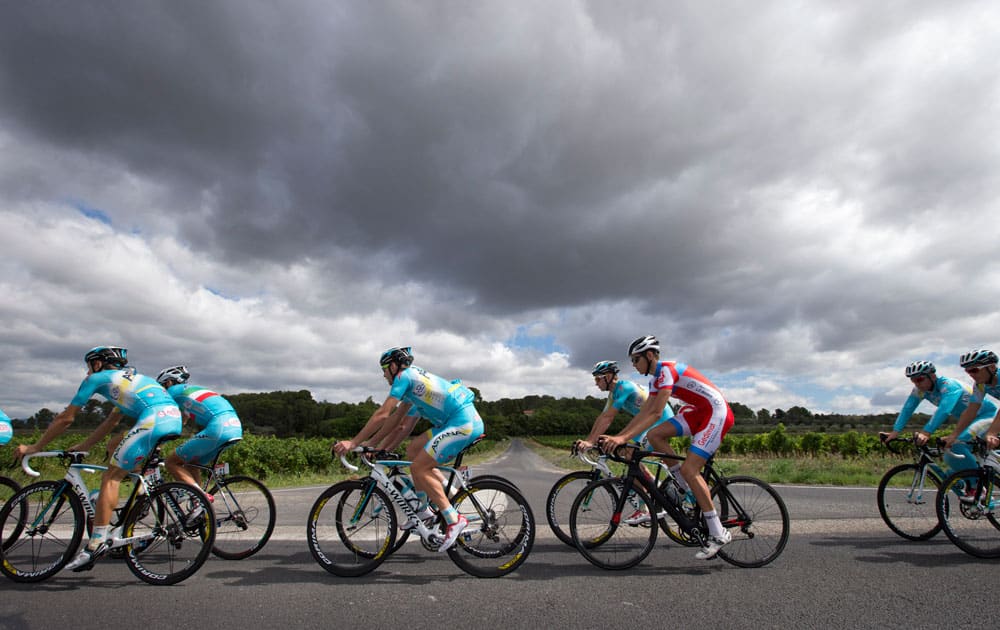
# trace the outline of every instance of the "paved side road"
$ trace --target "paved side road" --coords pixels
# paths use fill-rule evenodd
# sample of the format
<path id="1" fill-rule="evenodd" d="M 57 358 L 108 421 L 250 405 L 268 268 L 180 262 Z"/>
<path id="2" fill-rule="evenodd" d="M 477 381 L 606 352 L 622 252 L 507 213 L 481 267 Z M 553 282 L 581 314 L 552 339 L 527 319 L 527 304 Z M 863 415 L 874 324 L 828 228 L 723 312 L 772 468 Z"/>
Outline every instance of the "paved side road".
<path id="1" fill-rule="evenodd" d="M 509 476 L 521 486 L 534 509 L 540 535 L 530 557 L 516 573 L 493 581 L 466 576 L 447 558 L 408 544 L 370 575 L 350 580 L 329 575 L 314 562 L 304 543 L 305 515 L 321 488 L 283 490 L 276 493 L 282 534 L 255 557 L 237 563 L 211 558 L 197 575 L 174 587 L 152 587 L 139 582 L 122 563 L 103 561 L 87 574 L 63 574 L 38 585 L 19 585 L 0 579 L 0 628 L 105 628 L 138 626 L 148 630 L 189 626 L 313 628 L 395 627 L 558 628 L 679 627 L 688 628 L 908 628 L 947 625 L 978 627 L 991 625 L 993 595 L 987 595 L 1000 576 L 1000 564 L 968 558 L 942 536 L 927 543 L 908 543 L 890 533 L 878 520 L 872 489 L 780 488 L 793 516 L 793 535 L 782 556 L 770 566 L 753 570 L 735 568 L 719 560 L 696 561 L 691 550 L 663 541 L 639 567 L 621 572 L 602 571 L 589 564 L 574 550 L 548 535 L 541 508 L 550 484 L 562 474 L 516 443 L 501 459 L 476 469 Z M 803 523 L 815 523 L 815 531 L 804 531 Z M 854 524 L 860 514 L 865 527 Z"/>

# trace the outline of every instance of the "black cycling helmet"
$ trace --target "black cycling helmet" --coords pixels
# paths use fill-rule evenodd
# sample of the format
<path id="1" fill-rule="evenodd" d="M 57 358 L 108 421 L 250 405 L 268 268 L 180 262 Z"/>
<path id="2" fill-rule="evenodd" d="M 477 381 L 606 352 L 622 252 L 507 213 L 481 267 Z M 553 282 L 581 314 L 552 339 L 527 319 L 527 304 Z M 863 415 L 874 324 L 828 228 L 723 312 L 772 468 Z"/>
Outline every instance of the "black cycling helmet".
<path id="1" fill-rule="evenodd" d="M 93 348 L 85 354 L 85 362 L 88 366 L 93 360 L 99 360 L 103 362 L 104 366 L 124 367 L 128 362 L 126 355 L 128 351 L 124 348 L 109 346 L 99 346 Z"/>
<path id="2" fill-rule="evenodd" d="M 190 374 L 185 366 L 175 366 L 173 367 L 167 368 L 160 372 L 156 379 L 159 384 L 164 385 L 167 380 L 172 380 L 179 384 L 185 383 L 190 379 Z"/>
<path id="3" fill-rule="evenodd" d="M 961 368 L 994 364 L 998 364 L 998 356 L 992 351 L 984 349 L 977 349 L 961 355 L 959 363 Z"/>
<path id="4" fill-rule="evenodd" d="M 414 358 L 411 352 L 411 347 L 400 347 L 402 348 L 393 347 L 382 353 L 379 362 L 380 367 L 384 368 L 394 361 L 402 368 L 409 367 L 412 363 Z"/>
<path id="5" fill-rule="evenodd" d="M 595 376 L 606 374 L 618 374 L 619 369 L 616 361 L 600 361 L 593 366 L 592 375 Z"/>

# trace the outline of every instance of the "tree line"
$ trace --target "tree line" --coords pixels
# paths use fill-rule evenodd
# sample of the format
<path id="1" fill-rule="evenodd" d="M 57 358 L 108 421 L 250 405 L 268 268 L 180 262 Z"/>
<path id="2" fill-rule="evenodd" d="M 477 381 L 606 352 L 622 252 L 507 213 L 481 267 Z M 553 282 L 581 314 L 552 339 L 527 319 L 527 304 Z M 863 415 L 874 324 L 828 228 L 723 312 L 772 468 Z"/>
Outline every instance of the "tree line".
<path id="1" fill-rule="evenodd" d="M 371 398 L 359 403 L 316 401 L 308 390 L 225 395 L 238 412 L 247 433 L 280 437 L 302 437 L 344 438 L 356 434 L 380 404 Z M 606 397 L 560 398 L 544 395 L 532 395 L 516 399 L 504 398 L 494 401 L 485 401 L 474 387 L 477 399 L 476 406 L 484 420 L 489 437 L 496 439 L 537 435 L 586 435 L 606 403 Z M 767 432 L 780 424 L 791 433 L 857 431 L 872 432 L 889 428 L 896 414 L 855 415 L 815 414 L 800 405 L 785 409 L 753 409 L 736 401 L 730 404 L 736 418 L 733 433 Z M 89 400 L 74 423 L 77 429 L 96 427 L 112 409 L 112 402 Z M 56 413 L 44 407 L 28 419 L 14 422 L 24 430 L 45 429 Z M 610 430 L 616 431 L 623 427 L 630 417 L 620 412 Z M 414 432 L 424 431 L 428 425 L 421 420 Z M 915 414 L 913 425 L 922 424 L 921 414 Z"/>

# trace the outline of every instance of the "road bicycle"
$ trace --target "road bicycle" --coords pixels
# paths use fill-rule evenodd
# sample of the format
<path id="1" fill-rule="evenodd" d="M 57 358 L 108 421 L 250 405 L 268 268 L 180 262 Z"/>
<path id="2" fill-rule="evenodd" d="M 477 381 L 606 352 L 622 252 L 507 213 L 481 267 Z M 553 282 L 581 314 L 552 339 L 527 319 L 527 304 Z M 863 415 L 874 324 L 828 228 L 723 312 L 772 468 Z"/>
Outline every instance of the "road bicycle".
<path id="1" fill-rule="evenodd" d="M 5 476 L 0 475 L 0 510 L 21 488 L 20 484 L 15 480 Z M 8 533 L 5 529 L 0 535 L 0 545 L 6 548 L 20 535 L 22 527 L 16 526 L 9 532 L 10 536 L 8 539 Z M 23 523 L 20 522 L 17 524 L 23 526 Z"/>
<path id="2" fill-rule="evenodd" d="M 398 524 L 403 517 L 416 525 L 411 529 L 419 535 L 423 546 L 430 551 L 437 551 L 444 538 L 444 518 L 438 513 L 430 524 L 417 518 L 417 506 L 410 503 L 390 476 L 391 470 L 410 465 L 408 461 L 371 459 L 381 452 L 367 447 L 358 447 L 353 451 L 360 454 L 363 465 L 370 469 L 368 476 L 334 484 L 320 495 L 310 510 L 306 532 L 309 548 L 316 562 L 330 573 L 344 577 L 362 576 L 377 568 L 396 548 Z M 458 487 L 450 502 L 470 523 L 447 552 L 452 561 L 464 571 L 477 577 L 500 577 L 517 569 L 529 555 L 534 542 L 535 524 L 530 506 L 514 485 L 500 478 L 481 476 L 466 480 L 455 466 L 439 466 L 449 477 L 447 487 Z M 356 472 L 358 468 L 341 456 L 342 465 Z"/>
<path id="3" fill-rule="evenodd" d="M 424 520 L 426 525 L 430 525 L 437 519 L 436 512 L 423 493 L 417 493 L 406 469 L 411 464 L 396 453 L 385 451 L 376 451 L 371 453 L 372 457 L 386 467 L 386 475 L 407 500 L 414 512 L 423 513 L 425 508 L 430 508 L 434 516 Z M 469 468 L 462 463 L 466 453 L 485 436 L 480 436 L 457 455 L 443 484 L 449 500 L 453 500 L 462 486 L 458 479 L 460 475 L 466 485 L 471 482 L 493 481 L 511 486 L 516 492 L 521 493 L 516 484 L 503 477 L 491 474 L 482 474 L 472 477 Z M 389 552 L 393 553 L 404 545 L 414 527 L 407 526 L 410 517 L 403 513 L 394 502 L 392 506 L 396 513 L 398 529 L 394 543 Z M 431 551 L 437 550 L 437 545 L 428 546 L 422 537 L 421 542 Z M 364 549 L 358 551 L 364 554 Z M 345 545 L 350 543 L 345 540 Z"/>
<path id="4" fill-rule="evenodd" d="M 694 543 L 704 548 L 708 533 L 699 509 L 685 510 L 681 496 L 661 491 L 652 479 L 641 473 L 641 460 L 652 457 L 682 461 L 684 457 L 624 445 L 609 455 L 610 459 L 627 465 L 625 476 L 592 482 L 575 498 L 570 515 L 570 528 L 576 547 L 586 559 L 596 566 L 606 569 L 625 569 L 637 565 L 650 553 L 655 543 L 659 527 L 639 527 L 626 516 L 633 508 L 629 495 L 633 493 L 645 513 L 658 515 L 663 510 Z M 789 536 L 789 518 L 787 509 L 779 494 L 767 483 L 750 476 L 726 476 L 718 473 L 710 456 L 701 473 L 708 483 L 715 507 L 722 524 L 732 536 L 732 541 L 718 551 L 718 556 L 736 567 L 759 567 L 768 564 L 781 555 Z"/>
<path id="5" fill-rule="evenodd" d="M 571 472 L 558 479 L 552 487 L 546 499 L 545 507 L 546 519 L 551 529 L 558 539 L 569 546 L 575 546 L 569 527 L 569 517 L 573 502 L 582 489 L 594 481 L 607 478 L 620 477 L 607 465 L 607 457 L 596 448 L 580 449 L 575 446 L 570 450 L 574 456 L 591 467 L 589 471 L 580 470 Z M 668 467 L 661 460 L 653 460 L 656 472 L 654 482 L 664 491 L 686 496 L 689 491 L 685 491 L 678 483 Z M 696 543 L 682 533 L 668 516 L 664 515 L 656 521 L 663 532 L 676 542 L 685 546 L 692 546 Z M 635 512 L 641 512 L 642 505 L 630 493 L 629 500 Z M 689 495 L 691 502 L 686 507 L 693 507 L 693 495 Z M 589 500 L 580 509 L 589 509 Z M 649 519 L 644 524 L 648 526 Z"/>
<path id="6" fill-rule="evenodd" d="M 240 443 L 241 437 L 224 443 L 209 465 L 187 464 L 203 471 L 201 488 L 213 499 L 215 518 L 215 537 L 211 552 L 222 559 L 238 560 L 250 557 L 264 547 L 274 530 L 276 519 L 276 508 L 273 495 L 261 481 L 246 475 L 230 475 L 229 462 L 218 463 L 223 450 Z"/>
<path id="7" fill-rule="evenodd" d="M 191 576 L 207 559 L 215 539 L 214 514 L 211 504 L 201 491 L 184 483 L 162 482 L 156 445 L 136 472 L 127 473 L 134 483 L 123 506 L 116 510 L 108 537 L 111 551 L 122 550 L 125 561 L 132 573 L 145 582 L 156 585 L 174 584 Z M 7 533 L 21 528 L 21 532 L 6 549 L 0 549 L 0 572 L 15 582 L 38 582 L 55 575 L 73 558 L 96 511 L 82 473 L 102 472 L 108 467 L 84 463 L 87 452 L 50 451 L 24 456 L 21 467 L 32 477 L 40 476 L 28 463 L 35 457 L 58 457 L 67 468 L 65 477 L 57 481 L 42 481 L 23 487 L 0 511 L 0 529 L 7 541 Z"/>
<path id="8" fill-rule="evenodd" d="M 930 539 L 941 530 L 942 524 L 936 512 L 936 502 L 947 474 L 939 464 L 944 450 L 940 445 L 933 447 L 926 444 L 918 445 L 913 437 L 882 440 L 886 448 L 895 454 L 901 454 L 901 445 L 909 445 L 915 461 L 896 466 L 887 471 L 880 481 L 877 490 L 877 503 L 880 515 L 888 527 L 899 536 L 912 541 L 922 541 Z"/>
<path id="9" fill-rule="evenodd" d="M 979 463 L 976 468 L 958 471 L 948 476 L 944 481 L 936 502 L 937 515 L 947 536 L 954 544 L 967 553 L 978 558 L 1000 558 L 1000 459 L 997 451 L 991 451 L 984 439 L 977 437 L 969 444 Z"/>

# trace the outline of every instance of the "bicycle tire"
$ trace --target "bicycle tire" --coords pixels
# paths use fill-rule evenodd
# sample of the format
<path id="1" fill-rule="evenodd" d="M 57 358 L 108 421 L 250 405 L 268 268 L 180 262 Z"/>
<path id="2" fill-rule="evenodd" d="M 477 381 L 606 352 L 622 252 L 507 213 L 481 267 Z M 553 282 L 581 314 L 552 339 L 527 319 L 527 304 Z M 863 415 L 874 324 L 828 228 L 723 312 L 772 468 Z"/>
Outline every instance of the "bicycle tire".
<path id="1" fill-rule="evenodd" d="M 309 512 L 306 531 L 307 544 L 315 561 L 329 573 L 342 577 L 357 577 L 373 571 L 390 555 L 396 537 L 397 519 L 388 496 L 368 480 L 347 480 L 329 487 L 317 498 Z"/>
<path id="2" fill-rule="evenodd" d="M 218 557 L 229 560 L 241 560 L 253 555 L 262 549 L 272 535 L 276 520 L 276 508 L 273 496 L 266 486 L 259 480 L 247 476 L 237 475 L 216 480 L 209 493 L 214 497 L 213 506 L 216 518 L 216 533 L 212 553 Z"/>
<path id="3" fill-rule="evenodd" d="M 722 524 L 732 536 L 732 540 L 718 551 L 718 556 L 733 565 L 746 568 L 755 568 L 769 564 L 781 554 L 788 541 L 790 529 L 790 521 L 787 508 L 777 491 L 764 481 L 748 476 L 736 476 L 723 479 L 712 491 L 713 501 Z"/>
<path id="4" fill-rule="evenodd" d="M 83 535 L 85 518 L 82 504 L 64 481 L 42 481 L 25 487 L 16 493 L 0 511 L 0 528 L 6 542 L 10 536 L 10 544 L 0 548 L 0 572 L 15 582 L 29 583 L 42 581 L 58 573 L 75 555 Z M 13 538 L 12 533 L 19 529 L 19 536 Z"/>
<path id="5" fill-rule="evenodd" d="M 126 538 L 142 537 L 125 546 L 125 561 L 131 572 L 144 582 L 155 585 L 169 585 L 179 583 L 194 574 L 206 561 L 214 544 L 215 534 L 215 516 L 211 503 L 202 491 L 184 483 L 170 482 L 158 486 L 144 499 L 137 501 L 125 517 L 121 535 Z M 200 510 L 200 516 L 191 516 Z"/>
<path id="6" fill-rule="evenodd" d="M 895 467 L 886 472 L 879 483 L 877 491 L 877 502 L 880 515 L 890 530 L 905 539 L 913 541 L 922 541 L 930 539 L 941 531 L 942 525 L 937 513 L 936 504 L 941 482 L 929 469 L 922 475 L 921 467 L 913 463 L 907 463 Z M 921 487 L 920 476 L 927 480 Z"/>
<path id="7" fill-rule="evenodd" d="M 632 525 L 627 523 L 627 514 L 617 508 L 623 489 L 623 481 L 619 478 L 609 478 L 592 482 L 575 498 L 570 514 L 570 528 L 576 548 L 592 564 L 605 570 L 621 570 L 633 567 L 647 557 L 654 547 L 659 527 Z M 624 511 L 639 507 L 634 511 L 655 514 L 652 502 L 643 490 L 632 488 L 634 495 L 624 502 Z"/>
<path id="8" fill-rule="evenodd" d="M 597 478 L 593 472 L 581 471 L 575 471 L 567 474 L 557 480 L 550 490 L 546 499 L 545 508 L 546 519 L 551 530 L 560 541 L 571 547 L 575 547 L 569 527 L 569 517 L 573 502 L 580 491 Z"/>
<path id="9" fill-rule="evenodd" d="M 479 479 L 458 493 L 452 503 L 457 512 L 468 520 L 469 524 L 447 552 L 452 561 L 460 568 L 471 575 L 483 578 L 495 578 L 509 574 L 522 565 L 532 551 L 535 534 L 535 523 L 533 513 L 527 501 L 512 484 L 502 479 Z"/>
<path id="10" fill-rule="evenodd" d="M 936 506 L 945 533 L 954 544 L 968 554 L 978 558 L 1000 558 L 1000 482 L 1000 475 L 991 469 L 977 468 L 955 472 L 944 480 Z M 972 495 L 966 496 L 967 488 L 972 488 Z"/>
<path id="11" fill-rule="evenodd" d="M 23 501 L 18 509 L 21 513 L 12 521 L 12 525 L 9 532 L 5 529 L 0 531 L 0 544 L 5 548 L 9 547 L 19 536 L 23 529 L 27 513 L 27 505 Z M 6 477 L 0 476 L 0 511 L 15 494 L 21 490 L 21 486 L 13 479 Z"/>

